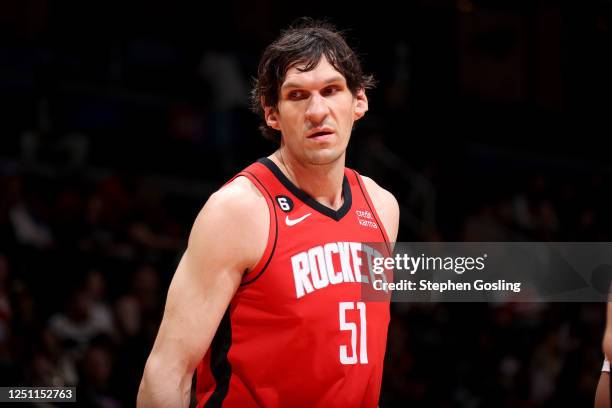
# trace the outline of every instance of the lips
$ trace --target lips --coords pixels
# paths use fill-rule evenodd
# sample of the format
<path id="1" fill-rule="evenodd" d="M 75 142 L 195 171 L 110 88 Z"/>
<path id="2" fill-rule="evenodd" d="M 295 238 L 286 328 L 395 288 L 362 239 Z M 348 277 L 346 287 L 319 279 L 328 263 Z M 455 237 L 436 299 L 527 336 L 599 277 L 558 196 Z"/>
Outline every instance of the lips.
<path id="1" fill-rule="evenodd" d="M 315 138 L 330 135 L 334 133 L 335 132 L 331 129 L 327 128 L 318 128 L 320 129 L 315 129 L 311 130 L 307 136 L 307 138 Z"/>

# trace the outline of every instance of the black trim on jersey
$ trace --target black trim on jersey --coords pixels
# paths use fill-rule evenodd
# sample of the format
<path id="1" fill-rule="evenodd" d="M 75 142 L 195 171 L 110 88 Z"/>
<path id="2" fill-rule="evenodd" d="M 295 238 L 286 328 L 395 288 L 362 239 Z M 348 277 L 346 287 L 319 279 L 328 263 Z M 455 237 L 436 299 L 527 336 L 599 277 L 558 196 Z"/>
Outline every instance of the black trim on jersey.
<path id="1" fill-rule="evenodd" d="M 274 242 L 271 252 L 265 264 L 259 273 L 252 279 L 241 283 L 240 286 L 244 286 L 253 282 L 261 276 L 266 269 L 273 257 L 275 250 L 277 242 L 278 234 L 278 225 L 277 218 L 275 201 L 272 197 L 270 193 L 266 188 L 262 182 L 252 173 L 247 171 L 243 171 L 253 177 L 257 182 L 264 190 L 269 197 L 271 201 L 271 205 L 273 206 L 274 215 L 274 219 L 271 219 L 270 222 L 274 222 L 275 227 L 275 231 Z M 266 247 L 267 249 L 267 242 Z"/>
<path id="2" fill-rule="evenodd" d="M 377 214 L 374 209 L 370 206 L 368 198 L 365 191 L 364 192 L 365 187 L 361 183 L 359 175 L 356 171 L 351 169 L 355 175 L 356 179 L 365 201 L 373 216 L 380 228 L 380 232 L 384 242 L 386 243 L 390 254 L 392 254 L 390 242 L 386 239 L 382 229 L 385 228 L 384 226 L 377 217 Z M 386 233 L 386 228 L 385 231 Z"/>
<path id="3" fill-rule="evenodd" d="M 230 307 L 228 306 L 217 331 L 211 343 L 210 368 L 212 374 L 216 382 L 215 389 L 204 406 L 205 408 L 221 407 L 228 393 L 232 369 L 228 357 L 228 353 L 231 346 L 232 336 L 230 314 Z"/>
<path id="4" fill-rule="evenodd" d="M 352 204 L 352 196 L 350 186 L 346 175 L 344 175 L 342 187 L 343 204 L 338 210 L 334 210 L 318 202 L 307 193 L 300 189 L 287 178 L 273 161 L 266 157 L 265 157 L 258 160 L 258 162 L 266 166 L 287 189 L 294 195 L 306 204 L 316 211 L 333 219 L 336 221 L 340 221 L 348 212 Z"/>

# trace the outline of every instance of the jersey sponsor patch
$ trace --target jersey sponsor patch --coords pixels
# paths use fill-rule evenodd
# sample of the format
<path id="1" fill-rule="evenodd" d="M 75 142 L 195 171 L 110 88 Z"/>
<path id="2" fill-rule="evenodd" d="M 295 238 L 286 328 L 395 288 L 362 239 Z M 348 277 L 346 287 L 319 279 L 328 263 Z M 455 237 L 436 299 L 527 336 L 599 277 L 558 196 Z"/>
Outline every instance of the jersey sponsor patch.
<path id="1" fill-rule="evenodd" d="M 356 210 L 355 213 L 356 214 L 358 223 L 362 226 L 371 228 L 376 229 L 378 229 L 378 226 L 371 212 L 367 210 Z"/>

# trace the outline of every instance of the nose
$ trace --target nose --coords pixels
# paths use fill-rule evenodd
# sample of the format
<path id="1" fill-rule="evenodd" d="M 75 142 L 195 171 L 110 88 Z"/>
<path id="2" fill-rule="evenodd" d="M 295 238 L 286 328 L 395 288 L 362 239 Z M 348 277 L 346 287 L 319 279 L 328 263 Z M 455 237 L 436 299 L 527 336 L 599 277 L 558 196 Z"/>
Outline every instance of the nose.
<path id="1" fill-rule="evenodd" d="M 326 99 L 317 92 L 312 92 L 310 99 L 305 115 L 306 119 L 313 123 L 315 125 L 319 124 L 325 119 L 329 112 L 329 107 L 328 107 Z"/>

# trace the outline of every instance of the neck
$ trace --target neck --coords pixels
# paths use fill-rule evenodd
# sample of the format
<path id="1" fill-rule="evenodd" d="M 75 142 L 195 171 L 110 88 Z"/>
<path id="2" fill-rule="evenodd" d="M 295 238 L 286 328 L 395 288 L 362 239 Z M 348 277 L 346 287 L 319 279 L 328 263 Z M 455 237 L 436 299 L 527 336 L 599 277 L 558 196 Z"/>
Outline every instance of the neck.
<path id="1" fill-rule="evenodd" d="M 281 146 L 278 150 L 269 157 L 281 170 L 290 181 L 317 201 L 326 206 L 336 210 L 342 206 L 343 202 L 342 191 L 342 187 L 344 175 L 345 154 L 333 162 L 326 164 L 314 164 L 304 163 L 297 160 Z"/>

